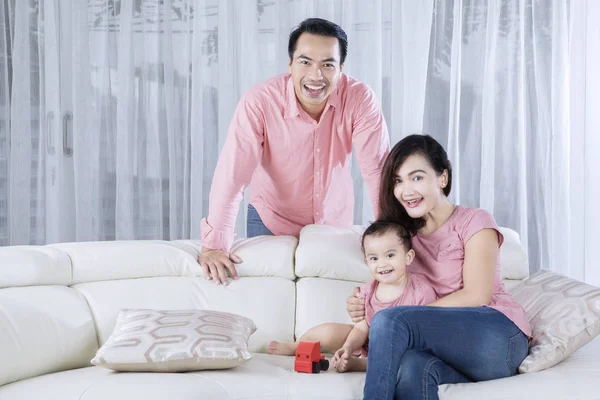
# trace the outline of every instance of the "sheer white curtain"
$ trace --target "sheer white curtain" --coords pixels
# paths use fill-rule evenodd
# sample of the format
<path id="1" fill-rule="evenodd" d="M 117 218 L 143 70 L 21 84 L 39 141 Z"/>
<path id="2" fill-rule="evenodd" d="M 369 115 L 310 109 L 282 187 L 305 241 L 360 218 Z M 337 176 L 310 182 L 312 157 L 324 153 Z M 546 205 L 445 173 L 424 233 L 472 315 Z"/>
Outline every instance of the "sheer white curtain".
<path id="1" fill-rule="evenodd" d="M 599 111 L 600 101 L 600 2 L 588 0 L 586 2 L 571 0 L 570 8 L 569 45 L 570 69 L 569 73 L 570 85 L 568 95 L 571 106 L 566 110 L 570 112 L 569 139 L 570 187 L 561 188 L 563 193 L 569 196 L 571 203 L 568 210 L 571 218 L 570 228 L 554 234 L 561 240 L 570 239 L 570 252 L 564 272 L 579 279 L 600 286 L 600 267 L 597 262 L 598 256 L 594 250 L 600 241 L 600 208 L 597 203 L 600 198 L 600 115 Z M 560 270 L 557 264 L 554 269 Z M 560 252 L 560 247 L 554 252 Z"/>
<path id="2" fill-rule="evenodd" d="M 600 135 L 598 109 L 600 102 L 599 4 L 583 0 L 522 0 L 508 1 L 444 0 L 404 1 L 386 0 L 74 0 L 68 4 L 55 0 L 1 0 L 0 19 L 0 245 L 65 241 L 199 238 L 199 221 L 206 212 L 214 167 L 239 96 L 253 84 L 287 69 L 287 38 L 291 29 L 305 17 L 319 16 L 337 22 L 349 33 L 349 51 L 345 71 L 371 85 L 381 100 L 393 143 L 414 132 L 427 132 L 445 144 L 454 165 L 455 183 L 451 200 L 461 204 L 486 208 L 494 214 L 499 224 L 517 230 L 529 252 L 531 271 L 546 268 L 600 285 L 600 268 L 594 266 L 592 249 L 599 239 L 600 213 L 594 205 L 600 186 L 596 181 Z M 357 224 L 373 217 L 358 168 L 354 166 Z M 245 235 L 245 201 L 238 217 L 238 236 Z"/>

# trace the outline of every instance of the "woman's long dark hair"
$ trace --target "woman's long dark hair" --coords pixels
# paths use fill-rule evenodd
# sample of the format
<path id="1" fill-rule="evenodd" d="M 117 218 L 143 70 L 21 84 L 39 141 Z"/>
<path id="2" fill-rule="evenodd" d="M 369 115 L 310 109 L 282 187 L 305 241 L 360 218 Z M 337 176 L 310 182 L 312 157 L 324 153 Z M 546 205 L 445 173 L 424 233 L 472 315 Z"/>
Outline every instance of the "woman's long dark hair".
<path id="1" fill-rule="evenodd" d="M 439 176 L 446 170 L 448 171 L 448 183 L 442 190 L 447 197 L 450 193 L 452 184 L 452 168 L 446 152 L 442 145 L 429 135 L 411 135 L 404 138 L 395 145 L 391 151 L 384 164 L 382 172 L 379 199 L 379 218 L 396 222 L 400 224 L 414 236 L 425 224 L 425 219 L 421 218 L 415 219 L 409 216 L 404 207 L 394 196 L 394 192 L 396 173 L 407 158 L 413 155 L 420 155 L 425 158 Z"/>

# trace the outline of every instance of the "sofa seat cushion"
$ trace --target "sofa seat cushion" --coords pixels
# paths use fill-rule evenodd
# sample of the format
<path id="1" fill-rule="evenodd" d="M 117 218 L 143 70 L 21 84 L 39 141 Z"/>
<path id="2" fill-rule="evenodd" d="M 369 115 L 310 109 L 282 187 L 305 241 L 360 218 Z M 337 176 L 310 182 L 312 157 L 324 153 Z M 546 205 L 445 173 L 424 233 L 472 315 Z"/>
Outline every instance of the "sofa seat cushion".
<path id="1" fill-rule="evenodd" d="M 120 373 L 97 367 L 92 367 L 40 376 L 0 387 L 0 399 L 5 400 L 26 400 L 40 398 L 46 400 L 127 400 L 141 398 L 148 400 L 176 399 L 181 400 L 203 399 L 234 400 L 340 400 L 361 399 L 364 380 L 364 373 L 340 374 L 330 371 L 316 375 L 293 372 L 293 357 L 254 354 L 252 359 L 236 368 L 229 370 L 182 373 Z M 498 380 L 473 384 L 444 385 L 440 387 L 440 399 L 466 400 L 497 399 L 528 400 L 532 399 L 559 400 L 575 399 L 582 400 L 597 399 L 598 388 L 596 380 L 600 373 L 600 338 L 596 338 L 559 365 L 540 372 Z"/>
<path id="2" fill-rule="evenodd" d="M 206 399 L 223 400 L 241 399 L 248 400 L 285 400 L 289 399 L 306 400 L 314 399 L 343 400 L 360 398 L 364 381 L 364 374 L 340 374 L 333 372 L 322 373 L 317 375 L 297 373 L 293 371 L 293 357 L 253 354 L 253 359 L 233 369 L 212 371 L 201 371 L 186 373 L 120 373 L 97 367 L 86 368 L 47 375 L 0 387 L 0 399 L 5 400 L 28 400 L 36 398 L 47 400 L 128 400 L 132 399 L 159 400 L 169 399 L 188 400 Z"/>
<path id="3" fill-rule="evenodd" d="M 190 379 L 187 374 L 169 373 L 120 373 L 99 367 L 89 367 L 45 375 L 0 387 L 0 398 L 4 400 L 29 400 L 33 399 L 56 400 L 104 400 L 109 399 L 118 400 L 143 399 L 148 400 L 171 399 L 197 399 L 200 393 L 208 399 L 228 399 L 226 390 L 216 383 L 212 383 L 207 379 Z"/>

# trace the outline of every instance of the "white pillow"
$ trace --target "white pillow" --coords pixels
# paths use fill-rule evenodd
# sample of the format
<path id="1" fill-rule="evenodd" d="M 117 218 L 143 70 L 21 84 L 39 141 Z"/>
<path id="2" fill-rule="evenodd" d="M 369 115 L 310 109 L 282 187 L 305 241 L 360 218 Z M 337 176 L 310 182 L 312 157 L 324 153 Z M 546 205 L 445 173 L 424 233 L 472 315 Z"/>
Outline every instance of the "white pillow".
<path id="1" fill-rule="evenodd" d="M 211 369 L 224 369 L 234 367 L 250 359 L 251 355 L 247 349 L 248 338 L 257 330 L 254 322 L 248 318 L 229 313 L 205 310 L 186 310 L 168 311 L 141 309 L 126 310 L 120 310 L 113 333 L 91 361 L 94 365 L 120 371 L 178 372 Z"/>

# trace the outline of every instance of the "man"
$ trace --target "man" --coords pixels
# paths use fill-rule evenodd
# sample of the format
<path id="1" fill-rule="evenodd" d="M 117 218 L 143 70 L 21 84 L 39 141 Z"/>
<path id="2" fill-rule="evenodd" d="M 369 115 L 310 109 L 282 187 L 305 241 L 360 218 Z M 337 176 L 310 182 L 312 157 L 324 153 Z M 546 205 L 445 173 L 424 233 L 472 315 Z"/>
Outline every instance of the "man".
<path id="1" fill-rule="evenodd" d="M 374 92 L 365 84 L 342 73 L 347 52 L 347 36 L 339 26 L 323 19 L 312 18 L 304 21 L 289 35 L 289 73 L 274 77 L 252 88 L 241 97 L 233 118 L 225 144 L 218 161 L 212 183 L 208 218 L 201 220 L 202 250 L 199 260 L 206 277 L 218 284 L 227 284 L 227 270 L 234 279 L 238 277 L 234 264 L 243 262 L 238 256 L 229 252 L 233 241 L 236 216 L 245 187 L 250 184 L 250 204 L 248 208 L 247 236 L 270 235 L 298 235 L 303 226 L 316 223 L 338 226 L 350 226 L 353 222 L 354 193 L 349 164 L 353 144 L 360 168 L 369 190 L 373 208 L 377 210 L 380 173 L 390 147 L 386 124 Z"/>

